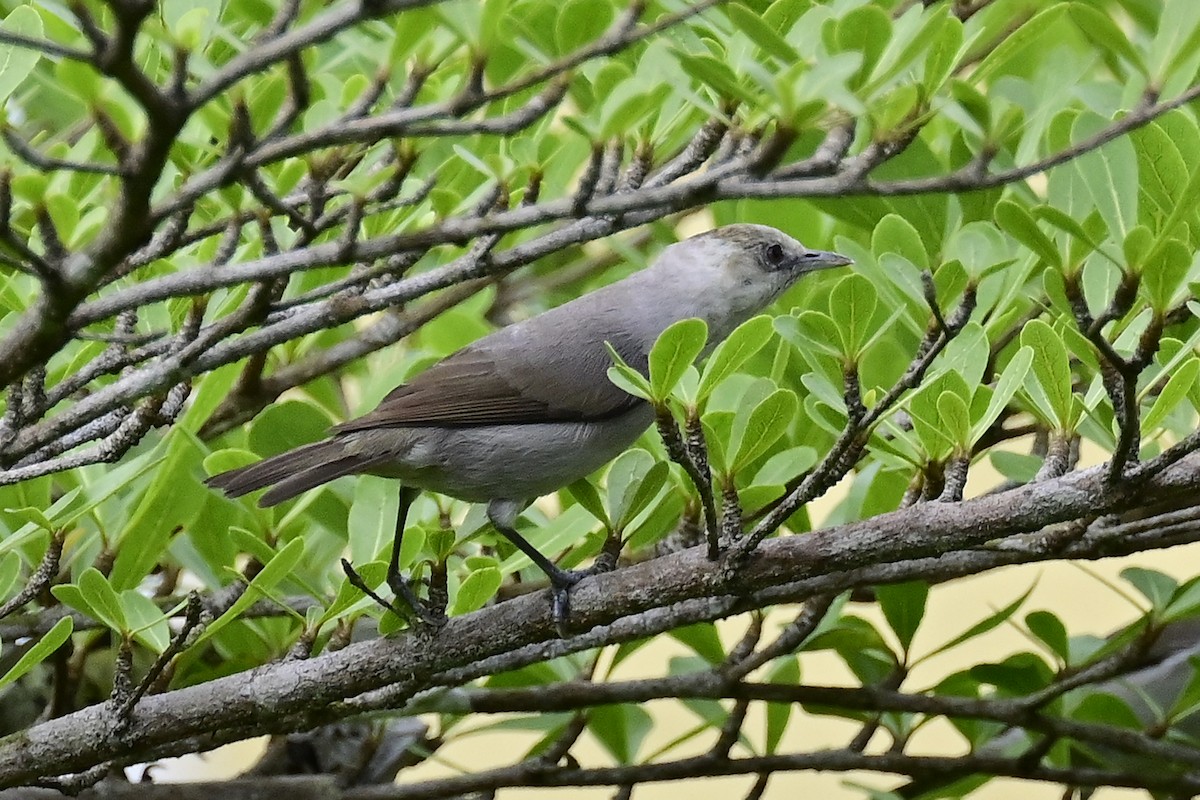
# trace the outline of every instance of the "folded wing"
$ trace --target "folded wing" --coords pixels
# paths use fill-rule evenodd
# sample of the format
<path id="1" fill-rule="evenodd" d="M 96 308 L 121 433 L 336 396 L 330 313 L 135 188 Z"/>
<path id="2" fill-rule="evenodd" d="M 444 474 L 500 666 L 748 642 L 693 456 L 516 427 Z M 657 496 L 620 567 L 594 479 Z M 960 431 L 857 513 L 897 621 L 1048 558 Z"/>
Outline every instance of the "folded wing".
<path id="1" fill-rule="evenodd" d="M 333 428 L 337 434 L 382 427 L 518 425 L 548 422 L 580 422 L 607 419 L 631 410 L 644 401 L 629 395 L 608 380 L 607 369 L 612 363 L 603 342 L 609 341 L 633 366 L 644 369 L 645 357 L 635 343 L 618 334 L 578 336 L 579 330 L 563 331 L 555 347 L 545 348 L 545 330 L 529 331 L 519 325 L 502 330 L 450 356 L 387 395 L 374 411 Z"/>

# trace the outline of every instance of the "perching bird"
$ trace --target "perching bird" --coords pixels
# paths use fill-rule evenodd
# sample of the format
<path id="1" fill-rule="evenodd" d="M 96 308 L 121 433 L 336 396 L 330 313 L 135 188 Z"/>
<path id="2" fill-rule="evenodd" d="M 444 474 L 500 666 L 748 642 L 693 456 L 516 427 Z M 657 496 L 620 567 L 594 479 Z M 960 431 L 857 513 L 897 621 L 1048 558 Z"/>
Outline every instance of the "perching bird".
<path id="1" fill-rule="evenodd" d="M 583 574 L 559 568 L 515 531 L 516 517 L 533 500 L 589 475 L 631 445 L 652 424 L 654 413 L 650 404 L 621 390 L 606 377 L 611 361 L 604 343 L 609 343 L 629 365 L 645 373 L 651 347 L 669 324 L 696 317 L 707 322 L 710 348 L 809 272 L 853 263 L 837 253 L 812 250 L 772 227 L 735 223 L 669 246 L 650 267 L 622 280 L 477 340 L 392 391 L 368 414 L 334 427 L 332 437 L 211 478 L 206 482 L 234 497 L 270 486 L 258 503 L 269 507 L 339 477 L 364 473 L 396 478 L 401 482 L 399 510 L 387 579 L 390 588 L 423 616 L 422 604 L 400 574 L 398 560 L 407 510 L 422 488 L 466 501 L 487 503 L 487 516 L 494 526 L 547 574 L 552 585 L 552 613 L 560 628 L 567 617 L 568 590 Z M 350 580 L 357 577 L 344 561 Z"/>

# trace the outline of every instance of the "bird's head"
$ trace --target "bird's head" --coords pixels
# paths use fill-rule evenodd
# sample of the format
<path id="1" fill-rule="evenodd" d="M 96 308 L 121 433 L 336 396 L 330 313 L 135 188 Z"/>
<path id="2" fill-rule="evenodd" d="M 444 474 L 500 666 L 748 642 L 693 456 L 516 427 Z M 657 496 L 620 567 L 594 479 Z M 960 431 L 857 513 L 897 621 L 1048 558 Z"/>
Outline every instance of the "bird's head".
<path id="1" fill-rule="evenodd" d="M 726 252 L 722 261 L 723 268 L 745 284 L 773 287 L 776 296 L 804 275 L 814 271 L 853 264 L 852 260 L 837 253 L 810 249 L 786 234 L 772 227 L 754 224 L 733 224 L 718 228 L 696 237 L 697 241 L 708 239 Z"/>
<path id="2" fill-rule="evenodd" d="M 786 234 L 769 226 L 753 224 L 730 224 L 690 238 L 672 247 L 665 265 L 703 308 L 699 314 L 723 329 L 724 316 L 734 326 L 767 307 L 800 278 L 812 272 L 852 264 L 852 260 L 837 253 L 810 249 Z"/>

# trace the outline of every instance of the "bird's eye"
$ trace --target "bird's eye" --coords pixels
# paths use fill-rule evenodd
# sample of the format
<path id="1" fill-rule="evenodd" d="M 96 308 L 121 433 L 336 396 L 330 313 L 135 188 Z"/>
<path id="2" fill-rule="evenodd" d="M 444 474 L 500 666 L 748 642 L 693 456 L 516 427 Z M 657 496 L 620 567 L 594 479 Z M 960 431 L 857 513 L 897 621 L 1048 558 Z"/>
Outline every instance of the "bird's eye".
<path id="1" fill-rule="evenodd" d="M 767 264 L 772 267 L 778 267 L 783 263 L 785 256 L 783 247 L 776 243 L 767 245 L 764 249 L 764 259 Z"/>

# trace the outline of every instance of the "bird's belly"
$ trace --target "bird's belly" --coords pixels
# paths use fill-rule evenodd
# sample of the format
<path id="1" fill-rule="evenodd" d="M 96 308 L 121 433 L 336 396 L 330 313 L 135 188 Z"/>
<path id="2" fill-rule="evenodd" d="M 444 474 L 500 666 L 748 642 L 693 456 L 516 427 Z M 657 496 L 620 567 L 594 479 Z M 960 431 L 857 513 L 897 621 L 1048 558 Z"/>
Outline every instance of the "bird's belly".
<path id="1" fill-rule="evenodd" d="M 398 479 L 418 487 L 473 502 L 484 502 L 494 499 L 530 500 L 554 491 L 594 472 L 628 447 L 653 421 L 653 411 L 648 405 L 611 419 L 584 423 L 551 423 L 445 428 L 414 428 L 372 432 L 373 445 L 383 444 L 381 437 L 396 439 L 395 460 L 372 468 L 370 472 Z"/>

